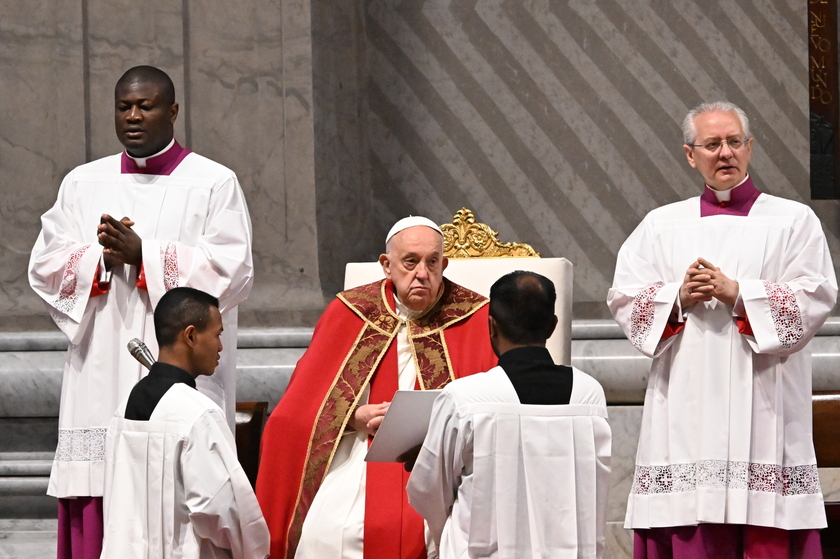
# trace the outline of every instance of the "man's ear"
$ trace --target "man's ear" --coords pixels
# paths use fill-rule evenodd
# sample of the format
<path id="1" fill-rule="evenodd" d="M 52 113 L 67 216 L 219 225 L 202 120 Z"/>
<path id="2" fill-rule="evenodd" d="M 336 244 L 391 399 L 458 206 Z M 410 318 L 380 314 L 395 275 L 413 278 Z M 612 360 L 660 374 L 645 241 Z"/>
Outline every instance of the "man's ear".
<path id="1" fill-rule="evenodd" d="M 553 317 L 553 322 L 552 326 L 548 332 L 546 336 L 546 339 L 550 338 L 551 336 L 554 332 L 558 323 L 558 318 L 555 314 Z"/>
<path id="2" fill-rule="evenodd" d="M 491 339 L 496 338 L 498 331 L 498 326 L 496 321 L 493 316 L 488 316 L 488 323 L 489 335 Z"/>
<path id="3" fill-rule="evenodd" d="M 449 261 L 448 257 L 444 256 L 442 259 L 442 266 L 441 271 L 446 271 L 444 270 L 448 267 Z"/>
<path id="4" fill-rule="evenodd" d="M 382 267 L 383 271 L 385 274 L 386 278 L 391 279 L 390 260 L 387 254 L 381 254 L 378 261 Z"/>
<path id="5" fill-rule="evenodd" d="M 179 106 L 177 102 L 171 106 L 169 110 L 170 112 L 170 121 L 173 125 L 174 124 L 177 118 L 179 110 Z"/>
<path id="6" fill-rule="evenodd" d="M 197 336 L 198 332 L 195 325 L 189 325 L 183 330 L 182 334 L 184 341 L 190 348 L 194 347 L 197 341 Z"/>
<path id="7" fill-rule="evenodd" d="M 687 145 L 683 145 L 686 155 L 688 161 L 691 167 L 696 168 L 696 163 L 694 159 L 694 152 L 693 148 Z"/>

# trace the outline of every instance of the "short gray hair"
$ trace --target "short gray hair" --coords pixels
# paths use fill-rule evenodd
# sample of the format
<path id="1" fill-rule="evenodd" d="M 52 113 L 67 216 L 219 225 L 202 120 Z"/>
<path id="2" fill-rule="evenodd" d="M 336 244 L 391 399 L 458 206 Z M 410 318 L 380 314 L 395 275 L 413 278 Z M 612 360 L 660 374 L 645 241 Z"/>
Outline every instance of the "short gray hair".
<path id="1" fill-rule="evenodd" d="M 724 101 L 716 101 L 718 102 L 702 103 L 688 112 L 683 121 L 682 130 L 685 145 L 693 145 L 696 140 L 697 133 L 694 121 L 697 116 L 703 113 L 716 111 L 727 112 L 735 112 L 739 119 L 746 138 L 750 138 L 749 120 L 746 114 L 741 108 L 730 102 Z"/>

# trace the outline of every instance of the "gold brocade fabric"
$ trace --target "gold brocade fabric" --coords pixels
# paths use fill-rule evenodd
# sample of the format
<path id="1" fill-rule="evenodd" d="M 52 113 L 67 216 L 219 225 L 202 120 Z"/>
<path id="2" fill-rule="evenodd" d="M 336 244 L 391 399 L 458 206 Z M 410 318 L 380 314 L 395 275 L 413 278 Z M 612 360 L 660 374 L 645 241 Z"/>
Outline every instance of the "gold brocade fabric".
<path id="1" fill-rule="evenodd" d="M 350 412 L 356 408 L 359 399 L 371 381 L 403 322 L 391 307 L 386 289 L 392 289 L 390 281 L 384 280 L 342 292 L 337 297 L 363 320 L 363 326 L 354 345 L 347 354 L 323 403 L 314 424 L 307 458 L 305 462 L 299 497 L 289 534 L 289 542 L 298 542 L 304 519 L 325 476 L 350 417 Z M 444 279 L 444 292 L 433 309 L 414 320 L 407 320 L 408 336 L 415 359 L 421 389 L 440 389 L 454 378 L 443 331 L 467 318 L 487 303 L 487 298 Z M 288 550 L 293 557 L 295 546 L 290 545 Z"/>

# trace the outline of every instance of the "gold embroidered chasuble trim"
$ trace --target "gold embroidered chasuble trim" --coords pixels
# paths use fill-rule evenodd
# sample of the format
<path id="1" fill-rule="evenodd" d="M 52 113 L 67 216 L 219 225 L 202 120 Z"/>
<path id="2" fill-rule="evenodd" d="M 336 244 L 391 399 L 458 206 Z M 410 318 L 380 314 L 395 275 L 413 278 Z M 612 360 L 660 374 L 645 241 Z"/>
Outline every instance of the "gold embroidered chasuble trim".
<path id="1" fill-rule="evenodd" d="M 339 293 L 337 297 L 362 319 L 363 325 L 354 345 L 347 354 L 321 406 L 313 427 L 297 500 L 287 542 L 299 541 L 303 521 L 328 470 L 339 442 L 349 422 L 351 410 L 355 408 L 403 323 L 407 324 L 409 341 L 415 360 L 419 385 L 423 390 L 441 388 L 454 378 L 448 349 L 443 333 L 445 329 L 469 317 L 488 302 L 486 298 L 444 279 L 444 288 L 437 304 L 428 312 L 411 320 L 403 320 L 389 307 L 386 289 L 392 284 L 384 280 Z M 287 555 L 294 555 L 294 547 L 288 546 Z"/>

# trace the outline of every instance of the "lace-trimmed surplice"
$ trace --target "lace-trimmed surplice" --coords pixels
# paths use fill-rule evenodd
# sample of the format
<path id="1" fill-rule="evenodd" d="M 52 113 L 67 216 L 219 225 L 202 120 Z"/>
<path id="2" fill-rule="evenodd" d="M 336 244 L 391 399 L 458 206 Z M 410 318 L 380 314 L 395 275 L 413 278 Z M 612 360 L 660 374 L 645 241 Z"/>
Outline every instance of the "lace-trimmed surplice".
<path id="1" fill-rule="evenodd" d="M 619 253 L 614 284 L 607 299 L 612 312 L 633 346 L 654 359 L 648 384 L 634 479 L 625 520 L 629 529 L 716 523 L 750 524 L 788 529 L 824 528 L 825 519 L 811 435 L 811 357 L 806 345 L 834 306 L 837 289 L 833 268 L 820 221 L 807 206 L 761 193 L 746 215 L 701 215 L 700 197 L 654 209 L 630 236 Z M 676 335 L 663 337 L 688 266 L 702 256 L 740 284 L 740 296 L 734 308 L 716 300 L 698 304 L 685 312 L 684 329 Z M 740 333 L 739 323 L 746 320 L 752 332 Z"/>

